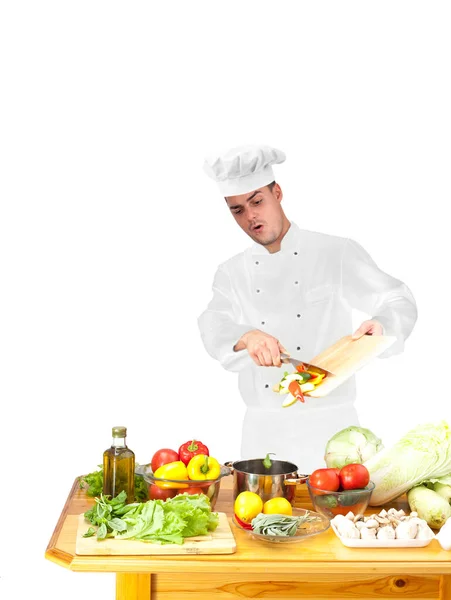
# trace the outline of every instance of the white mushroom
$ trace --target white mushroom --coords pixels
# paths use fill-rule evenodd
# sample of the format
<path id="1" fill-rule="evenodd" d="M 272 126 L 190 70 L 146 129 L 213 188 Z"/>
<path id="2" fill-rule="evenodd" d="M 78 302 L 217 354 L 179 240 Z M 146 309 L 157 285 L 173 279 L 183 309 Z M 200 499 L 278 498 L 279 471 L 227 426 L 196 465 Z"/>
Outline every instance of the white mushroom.
<path id="1" fill-rule="evenodd" d="M 367 528 L 367 526 L 365 522 L 363 521 L 359 521 L 355 523 L 355 525 L 361 532 L 362 528 L 368 529 Z"/>
<path id="2" fill-rule="evenodd" d="M 395 532 L 393 528 L 389 525 L 388 526 L 384 526 L 379 529 L 377 533 L 377 539 L 380 540 L 388 540 L 395 539 Z"/>
<path id="3" fill-rule="evenodd" d="M 375 517 L 375 520 L 382 525 L 388 525 L 390 522 L 391 521 L 387 518 L 379 515 Z"/>
<path id="4" fill-rule="evenodd" d="M 415 539 L 418 532 L 418 524 L 413 519 L 409 519 L 400 523 L 396 528 L 395 533 L 397 539 Z"/>
<path id="5" fill-rule="evenodd" d="M 356 519 L 355 518 L 355 516 L 353 512 L 351 511 L 347 513 L 346 518 L 352 520 Z"/>
<path id="6" fill-rule="evenodd" d="M 352 538 L 356 539 L 360 538 L 360 533 L 359 531 L 352 521 L 348 519 L 340 520 L 334 524 L 335 525 L 340 536 L 344 538 Z"/>
<path id="7" fill-rule="evenodd" d="M 379 514 L 378 516 L 381 517 L 386 517 L 388 513 L 387 512 L 385 509 L 382 509 Z"/>
<path id="8" fill-rule="evenodd" d="M 377 539 L 376 536 L 376 529 L 372 528 L 364 527 L 360 529 L 360 535 L 361 539 Z"/>
<path id="9" fill-rule="evenodd" d="M 366 527 L 371 528 L 378 528 L 379 526 L 378 520 L 370 518 L 365 522 Z"/>
<path id="10" fill-rule="evenodd" d="M 417 517 L 415 517 L 411 520 L 417 524 L 417 533 L 415 539 L 425 540 L 430 539 L 434 537 L 433 533 L 426 521 Z"/>

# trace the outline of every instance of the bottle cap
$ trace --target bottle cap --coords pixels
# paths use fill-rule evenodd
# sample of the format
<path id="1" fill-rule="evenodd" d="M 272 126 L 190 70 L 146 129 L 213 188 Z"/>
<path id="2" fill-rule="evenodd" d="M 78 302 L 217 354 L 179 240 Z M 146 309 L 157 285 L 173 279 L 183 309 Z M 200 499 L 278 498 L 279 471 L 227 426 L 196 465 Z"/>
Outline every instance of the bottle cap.
<path id="1" fill-rule="evenodd" d="M 122 438 L 126 437 L 126 433 L 127 431 L 126 427 L 122 426 L 116 426 L 112 428 L 112 436 L 115 438 Z"/>

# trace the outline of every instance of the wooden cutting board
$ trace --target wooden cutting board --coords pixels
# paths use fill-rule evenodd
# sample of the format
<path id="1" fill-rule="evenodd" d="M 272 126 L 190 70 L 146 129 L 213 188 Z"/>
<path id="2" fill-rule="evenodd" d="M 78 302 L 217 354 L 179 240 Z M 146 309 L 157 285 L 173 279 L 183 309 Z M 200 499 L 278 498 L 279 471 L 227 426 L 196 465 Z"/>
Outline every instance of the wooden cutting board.
<path id="1" fill-rule="evenodd" d="M 365 335 L 354 341 L 350 335 L 344 337 L 309 361 L 313 365 L 324 368 L 334 374 L 334 377 L 328 376 L 321 385 L 311 392 L 305 394 L 314 397 L 324 397 L 350 377 L 357 371 L 386 350 L 396 341 L 396 336 L 387 336 Z"/>
<path id="2" fill-rule="evenodd" d="M 195 554 L 230 554 L 236 552 L 236 543 L 227 518 L 227 514 L 219 512 L 219 524 L 216 530 L 205 536 L 186 538 L 183 545 L 173 544 L 166 544 L 162 545 L 136 540 L 124 540 L 109 538 L 98 542 L 96 536 L 86 538 L 82 537 L 91 525 L 85 519 L 83 514 L 79 515 L 75 551 L 76 555 L 172 555 Z"/>

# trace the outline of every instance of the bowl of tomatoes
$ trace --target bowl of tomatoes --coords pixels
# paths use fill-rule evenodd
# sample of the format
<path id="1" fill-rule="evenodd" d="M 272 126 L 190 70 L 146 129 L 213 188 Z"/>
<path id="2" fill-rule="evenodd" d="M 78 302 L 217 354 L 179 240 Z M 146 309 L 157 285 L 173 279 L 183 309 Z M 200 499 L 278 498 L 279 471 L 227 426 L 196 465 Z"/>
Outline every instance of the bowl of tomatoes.
<path id="1" fill-rule="evenodd" d="M 311 474 L 306 483 L 314 510 L 330 519 L 339 514 L 345 515 L 352 511 L 355 516 L 363 515 L 368 506 L 375 485 L 370 479 L 370 475 L 364 464 L 347 464 L 341 468 L 326 468 L 318 469 Z"/>

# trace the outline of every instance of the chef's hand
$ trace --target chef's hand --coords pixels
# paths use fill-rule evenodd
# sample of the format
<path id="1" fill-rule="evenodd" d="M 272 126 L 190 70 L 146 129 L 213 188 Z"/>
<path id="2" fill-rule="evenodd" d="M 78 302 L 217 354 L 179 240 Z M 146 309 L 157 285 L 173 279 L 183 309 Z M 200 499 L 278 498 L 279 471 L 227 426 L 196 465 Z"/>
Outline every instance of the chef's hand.
<path id="1" fill-rule="evenodd" d="M 383 335 L 383 327 L 378 321 L 374 320 L 368 320 L 363 322 L 357 330 L 353 333 L 352 338 L 354 340 L 358 339 L 364 335 L 368 334 L 369 335 Z"/>
<path id="2" fill-rule="evenodd" d="M 246 349 L 253 360 L 258 366 L 276 366 L 280 368 L 281 364 L 280 352 L 288 353 L 278 340 L 274 337 L 266 333 L 259 330 L 251 330 L 243 335 L 234 347 L 234 351 L 238 351 Z"/>

